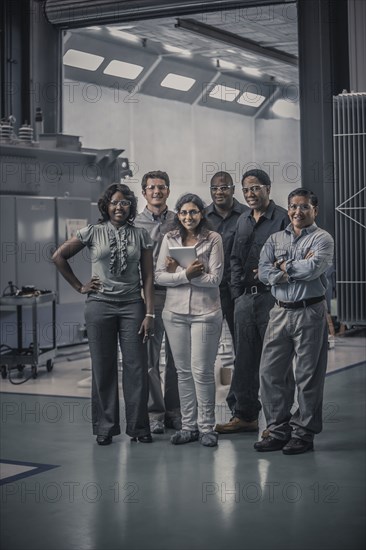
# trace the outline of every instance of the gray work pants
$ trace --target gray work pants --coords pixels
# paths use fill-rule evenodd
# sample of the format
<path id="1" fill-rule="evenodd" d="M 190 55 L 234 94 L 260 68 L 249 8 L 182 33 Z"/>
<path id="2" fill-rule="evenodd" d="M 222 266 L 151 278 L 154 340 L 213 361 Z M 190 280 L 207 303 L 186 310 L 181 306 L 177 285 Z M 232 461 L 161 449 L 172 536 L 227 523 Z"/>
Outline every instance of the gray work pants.
<path id="1" fill-rule="evenodd" d="M 204 315 L 185 315 L 163 310 L 163 317 L 164 325 L 168 335 L 178 374 L 178 386 L 180 398 L 182 419 L 182 429 L 193 431 L 198 428 L 200 432 L 205 433 L 212 431 L 215 423 L 215 377 L 214 373 L 216 356 L 222 327 L 222 311 L 220 310 Z"/>
<path id="2" fill-rule="evenodd" d="M 148 361 L 149 393 L 148 409 L 150 419 L 164 422 L 165 418 L 180 418 L 180 403 L 179 398 L 177 374 L 171 350 L 167 336 L 165 334 L 165 366 L 164 393 L 162 387 L 162 383 L 160 375 L 160 355 L 164 331 L 164 325 L 162 315 L 166 295 L 166 291 L 155 290 L 155 304 L 154 311 L 155 315 L 154 330 L 154 336 L 150 338 L 147 344 Z"/>
<path id="3" fill-rule="evenodd" d="M 301 309 L 285 309 L 275 305 L 271 311 L 270 318 L 265 337 L 260 368 L 260 382 L 262 405 L 268 428 L 272 436 L 282 440 L 294 437 L 310 441 L 322 430 L 322 410 L 324 381 L 327 367 L 328 341 L 326 311 L 326 301 L 321 302 Z M 292 381 L 292 364 L 293 358 L 295 363 L 294 375 L 298 393 L 298 408 L 292 416 L 290 410 L 294 401 L 294 389 Z"/>
<path id="4" fill-rule="evenodd" d="M 92 412 L 93 434 L 98 435 L 112 436 L 121 433 L 120 426 L 118 381 L 117 344 L 119 338 L 123 361 L 122 384 L 125 404 L 126 424 L 126 433 L 132 437 L 144 436 L 150 433 L 147 405 L 148 397 L 148 385 L 146 345 L 142 344 L 142 335 L 137 334 L 145 315 L 145 307 L 143 301 L 127 302 L 109 302 L 89 298 L 85 305 L 85 318 L 92 364 Z"/>

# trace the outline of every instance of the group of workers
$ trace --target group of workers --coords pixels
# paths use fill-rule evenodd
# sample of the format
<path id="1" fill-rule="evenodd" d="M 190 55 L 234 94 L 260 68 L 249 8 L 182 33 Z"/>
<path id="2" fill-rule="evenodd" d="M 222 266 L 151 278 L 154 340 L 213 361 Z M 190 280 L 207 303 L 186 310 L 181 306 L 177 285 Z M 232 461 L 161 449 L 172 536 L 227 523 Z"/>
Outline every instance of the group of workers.
<path id="1" fill-rule="evenodd" d="M 289 194 L 287 210 L 279 206 L 270 198 L 271 180 L 264 170 L 253 169 L 242 174 L 241 183 L 245 206 L 234 197 L 235 187 L 231 174 L 223 171 L 216 173 L 210 180 L 212 203 L 207 207 L 198 195 L 188 192 L 179 198 L 173 211 L 169 210 L 170 179 L 166 172 L 155 171 L 144 174 L 141 184 L 146 207 L 137 214 L 137 197 L 126 184 L 116 183 L 109 186 L 97 202 L 101 216 L 97 224 L 88 225 L 58 248 L 52 257 L 60 272 L 76 291 L 86 295 L 85 316 L 92 363 L 92 404 L 93 430 L 99 445 L 109 445 L 120 432 L 117 356 L 119 342 L 122 354 L 122 383 L 126 417 L 126 432 L 134 442 L 152 443 L 152 434 L 162 434 L 167 428 L 176 430 L 169 440 L 175 445 L 198 441 L 205 446 L 217 446 L 219 434 L 258 431 L 258 414 L 263 407 L 267 427 L 253 447 L 259 452 L 279 451 L 291 455 L 312 451 L 314 436 L 322 430 L 322 404 L 328 345 L 327 308 L 325 298 L 327 283 L 326 271 L 332 265 L 334 244 L 331 236 L 315 224 L 319 201 L 312 191 L 300 187 Z M 215 363 L 224 318 L 231 333 L 235 355 L 233 374 L 226 401 L 232 415 L 228 422 L 215 424 Z M 92 276 L 90 281 L 81 283 L 68 261 L 85 247 L 90 249 Z M 173 249 L 195 248 L 195 259 L 186 264 L 173 258 Z M 160 380 L 162 340 L 165 344 L 164 381 Z"/>

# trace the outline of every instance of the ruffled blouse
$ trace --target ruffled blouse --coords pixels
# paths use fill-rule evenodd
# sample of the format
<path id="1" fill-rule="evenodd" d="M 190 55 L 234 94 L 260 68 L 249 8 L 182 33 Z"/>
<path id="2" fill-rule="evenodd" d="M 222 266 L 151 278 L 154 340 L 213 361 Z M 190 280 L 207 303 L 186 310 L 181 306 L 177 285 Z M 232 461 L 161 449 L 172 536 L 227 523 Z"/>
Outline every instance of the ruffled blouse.
<path id="1" fill-rule="evenodd" d="M 145 229 L 126 224 L 117 229 L 109 222 L 100 224 L 89 225 L 79 230 L 76 235 L 79 239 L 89 250 L 89 255 L 92 265 L 92 276 L 98 276 L 102 283 L 102 288 L 97 292 L 89 293 L 93 298 L 113 301 L 117 300 L 130 301 L 141 298 L 140 265 L 142 249 L 152 249 L 153 243 L 148 233 Z"/>

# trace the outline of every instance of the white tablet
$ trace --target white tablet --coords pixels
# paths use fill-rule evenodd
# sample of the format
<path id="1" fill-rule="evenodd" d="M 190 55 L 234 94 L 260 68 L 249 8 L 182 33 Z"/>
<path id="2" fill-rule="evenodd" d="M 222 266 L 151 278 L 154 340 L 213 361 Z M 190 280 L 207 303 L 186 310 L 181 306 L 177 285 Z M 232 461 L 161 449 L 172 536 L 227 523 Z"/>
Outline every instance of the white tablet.
<path id="1" fill-rule="evenodd" d="M 194 246 L 181 246 L 183 247 L 177 246 L 179 247 L 169 247 L 169 255 L 178 262 L 181 267 L 186 268 L 197 258 L 196 247 Z"/>

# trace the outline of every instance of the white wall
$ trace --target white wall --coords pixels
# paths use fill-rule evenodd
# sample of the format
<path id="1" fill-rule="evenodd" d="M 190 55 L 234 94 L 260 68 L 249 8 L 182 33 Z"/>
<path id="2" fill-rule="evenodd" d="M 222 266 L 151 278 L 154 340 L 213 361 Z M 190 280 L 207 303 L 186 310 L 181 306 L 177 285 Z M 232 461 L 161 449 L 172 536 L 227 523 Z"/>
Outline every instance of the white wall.
<path id="1" fill-rule="evenodd" d="M 209 191 L 210 177 L 218 170 L 230 171 L 237 186 L 237 198 L 242 201 L 240 186 L 240 171 L 243 165 L 243 157 L 253 160 L 254 124 L 251 118 L 213 109 L 176 102 L 139 94 L 132 96 L 120 91 L 117 97 L 115 90 L 82 83 L 65 84 L 66 90 L 72 89 L 72 93 L 64 93 L 64 133 L 81 136 L 82 147 L 97 148 L 124 148 L 134 173 L 133 177 L 127 182 L 140 198 L 140 181 L 145 172 L 158 169 L 168 172 L 171 180 L 171 192 L 169 204 L 173 208 L 178 197 L 185 192 L 190 191 L 197 192 L 206 202 L 211 202 Z M 139 202 L 139 210 L 143 208 L 145 203 L 142 198 Z"/>
<path id="2" fill-rule="evenodd" d="M 197 192 L 206 202 L 211 202 L 209 191 L 210 178 L 217 170 L 225 170 L 231 173 L 236 186 L 236 196 L 242 203 L 243 199 L 240 188 L 241 176 L 246 169 L 260 167 L 268 172 L 273 183 L 272 198 L 279 204 L 286 206 L 288 192 L 301 185 L 300 174 L 300 122 L 292 119 L 256 119 L 214 109 L 161 99 L 140 94 L 130 95 L 124 92 L 83 83 L 65 84 L 64 101 L 64 133 L 81 136 L 83 147 L 98 148 L 124 148 L 134 174 L 128 183 L 140 198 L 140 181 L 145 172 L 158 169 L 167 171 L 171 179 L 171 193 L 169 204 L 172 209 L 181 193 L 189 191 Z M 141 197 L 139 204 L 140 211 L 145 204 Z"/>
<path id="3" fill-rule="evenodd" d="M 257 164 L 269 174 L 272 182 L 271 196 L 277 204 L 286 207 L 288 194 L 296 188 L 301 186 L 300 145 L 300 121 L 292 119 L 258 119 L 255 125 L 254 154 L 253 158 Z"/>

